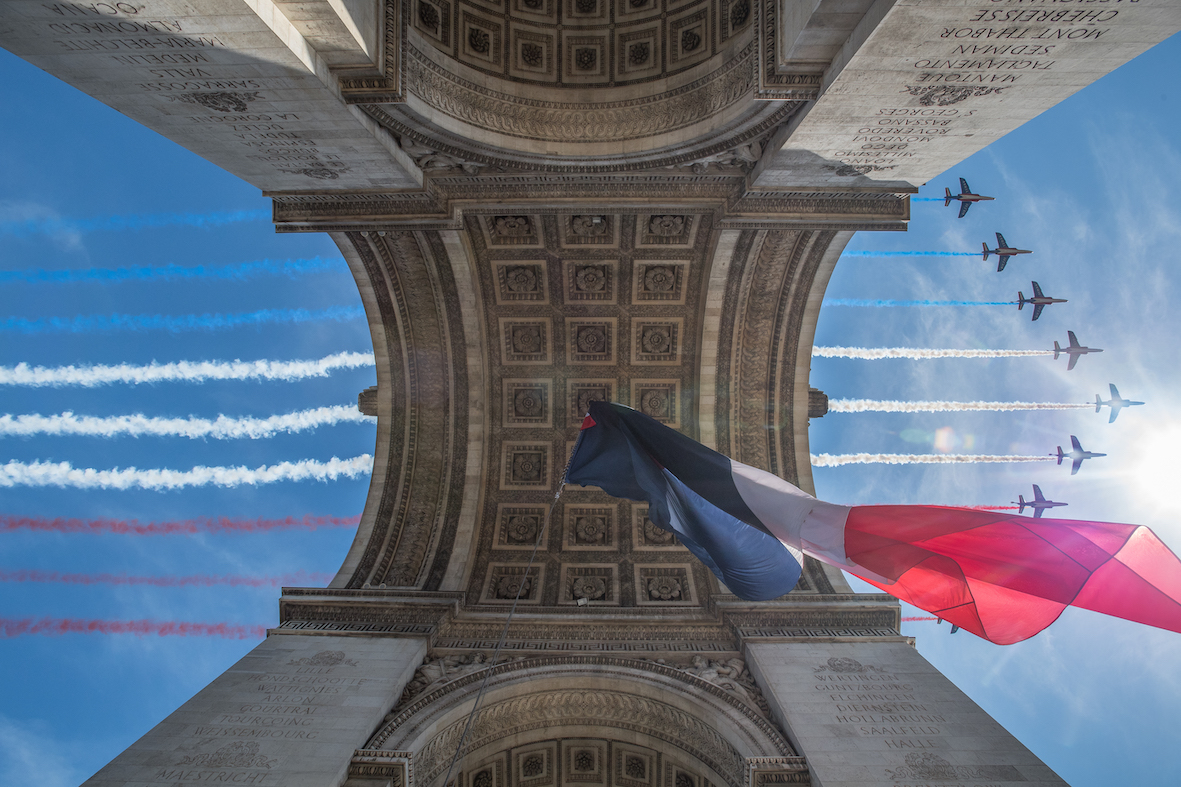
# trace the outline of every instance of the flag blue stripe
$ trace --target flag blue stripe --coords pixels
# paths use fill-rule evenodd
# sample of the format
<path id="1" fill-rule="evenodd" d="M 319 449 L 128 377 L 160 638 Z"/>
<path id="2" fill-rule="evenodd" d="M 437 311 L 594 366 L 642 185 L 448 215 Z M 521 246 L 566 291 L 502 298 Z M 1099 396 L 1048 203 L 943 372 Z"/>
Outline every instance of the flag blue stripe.
<path id="1" fill-rule="evenodd" d="M 649 502 L 648 517 L 655 525 L 678 534 L 684 544 L 735 594 L 747 600 L 767 600 L 788 593 L 797 583 L 802 567 L 779 541 L 759 528 L 745 526 L 758 521 L 733 486 L 730 460 L 637 412 L 617 405 L 594 402 L 591 411 L 597 425 L 583 430 L 566 476 L 566 482 L 598 486 L 612 496 Z M 717 504 L 718 497 L 726 501 L 731 511 Z M 750 519 L 733 515 L 737 509 Z"/>
<path id="2" fill-rule="evenodd" d="M 733 482 L 730 459 L 637 411 L 614 403 L 590 402 L 591 414 L 595 421 L 608 428 L 604 430 L 586 430 L 585 438 L 594 442 L 609 441 L 614 444 L 579 453 L 571 470 L 582 466 L 580 462 L 590 462 L 592 457 L 611 450 L 613 455 L 625 448 L 627 452 L 644 454 L 649 461 L 666 468 L 682 482 L 716 507 L 738 520 L 752 526 L 773 537 L 772 533 L 747 505 Z M 587 472 L 610 476 L 619 471 L 607 458 L 603 468 L 586 468 Z M 607 488 L 598 482 L 587 482 L 601 487 Z M 617 495 L 637 499 L 628 495 Z"/>

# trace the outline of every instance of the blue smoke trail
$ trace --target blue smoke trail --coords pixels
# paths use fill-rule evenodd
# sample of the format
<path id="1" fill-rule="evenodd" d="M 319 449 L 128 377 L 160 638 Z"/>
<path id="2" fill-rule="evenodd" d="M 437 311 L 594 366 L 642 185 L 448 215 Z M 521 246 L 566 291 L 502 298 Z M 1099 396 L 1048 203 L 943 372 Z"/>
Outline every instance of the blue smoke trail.
<path id="1" fill-rule="evenodd" d="M 964 256 L 973 257 L 980 256 L 980 252 L 929 251 L 878 251 L 846 251 L 842 253 L 841 257 L 903 257 L 926 256 Z"/>
<path id="2" fill-rule="evenodd" d="M 216 211 L 202 214 L 188 213 L 143 214 L 102 216 L 89 219 L 68 219 L 52 218 L 0 222 L 0 234 L 22 236 L 63 232 L 86 232 L 108 230 L 132 230 L 179 225 L 206 228 L 247 221 L 270 220 L 271 210 Z"/>
<path id="3" fill-rule="evenodd" d="M 27 335 L 51 333 L 86 333 L 106 331 L 140 331 L 163 330 L 173 333 L 198 330 L 214 330 L 253 325 L 274 324 L 290 324 L 330 320 L 341 322 L 364 317 L 363 309 L 358 306 L 338 306 L 312 311 L 305 309 L 268 309 L 245 313 L 229 314 L 152 315 L 144 314 L 81 315 L 71 318 L 46 318 L 32 319 L 9 317 L 0 324 L 0 332 L 13 332 Z"/>
<path id="4" fill-rule="evenodd" d="M 942 202 L 946 198 L 940 197 L 911 197 L 911 202 Z"/>
<path id="5" fill-rule="evenodd" d="M 307 259 L 270 260 L 266 259 L 215 266 L 198 265 L 185 267 L 176 265 L 62 270 L 29 269 L 22 271 L 0 271 L 0 282 L 44 283 L 151 281 L 166 281 L 196 279 L 219 279 L 242 280 L 264 275 L 283 275 L 293 279 L 306 274 L 345 266 L 344 258 L 324 258 L 318 257 Z"/>
<path id="6" fill-rule="evenodd" d="M 1017 302 L 992 302 L 957 300 L 899 300 L 877 299 L 825 299 L 821 305 L 828 306 L 883 307 L 947 306 L 978 306 L 1011 305 Z"/>

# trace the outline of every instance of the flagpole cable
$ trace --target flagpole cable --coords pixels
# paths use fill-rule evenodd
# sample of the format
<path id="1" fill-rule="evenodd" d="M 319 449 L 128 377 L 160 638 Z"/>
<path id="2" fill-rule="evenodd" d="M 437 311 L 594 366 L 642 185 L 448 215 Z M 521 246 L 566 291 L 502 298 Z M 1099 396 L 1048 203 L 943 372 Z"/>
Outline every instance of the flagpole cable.
<path id="1" fill-rule="evenodd" d="M 562 474 L 557 490 L 548 508 L 543 522 L 534 543 L 524 576 L 518 587 L 489 666 L 485 671 L 485 676 L 481 684 L 450 763 L 442 787 L 449 787 L 451 776 L 470 731 L 476 713 L 492 675 L 492 668 L 496 666 L 500 654 L 506 642 L 511 622 L 514 616 L 519 600 L 529 578 L 529 573 L 534 562 L 541 542 L 548 529 L 552 515 L 565 487 L 568 471 L 582 439 L 581 430 Z"/>

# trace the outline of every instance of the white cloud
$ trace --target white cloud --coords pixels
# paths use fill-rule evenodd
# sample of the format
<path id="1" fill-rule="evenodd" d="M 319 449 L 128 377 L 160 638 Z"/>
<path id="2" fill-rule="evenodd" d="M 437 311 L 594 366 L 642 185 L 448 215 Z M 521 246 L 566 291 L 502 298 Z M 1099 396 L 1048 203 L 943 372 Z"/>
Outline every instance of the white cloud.
<path id="1" fill-rule="evenodd" d="M 85 776 L 63 755 L 70 747 L 63 747 L 59 736 L 53 735 L 40 722 L 20 722 L 0 714 L 0 785 L 35 785 L 39 787 L 75 787 Z"/>

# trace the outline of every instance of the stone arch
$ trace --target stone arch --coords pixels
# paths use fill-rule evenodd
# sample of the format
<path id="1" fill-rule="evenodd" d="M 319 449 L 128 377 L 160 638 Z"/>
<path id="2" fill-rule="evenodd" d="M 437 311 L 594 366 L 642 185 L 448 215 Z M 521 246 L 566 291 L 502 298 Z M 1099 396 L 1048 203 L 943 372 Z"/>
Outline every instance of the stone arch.
<path id="1" fill-rule="evenodd" d="M 527 751 L 552 752 L 550 757 L 571 756 L 567 742 L 578 741 L 588 750 L 612 751 L 612 767 L 624 769 L 626 752 L 649 762 L 648 768 L 660 768 L 659 780 L 651 773 L 645 782 L 657 787 L 721 785 L 740 787 L 747 783 L 752 763 L 798 759 L 796 751 L 765 714 L 725 689 L 683 671 L 657 662 L 600 656 L 523 659 L 466 674 L 420 697 L 413 697 L 395 708 L 365 746 L 369 750 L 406 752 L 412 769 L 412 780 L 421 787 L 438 787 L 447 771 L 482 683 L 488 678 L 487 688 L 455 768 L 470 775 L 487 767 L 493 772 L 485 781 L 494 787 L 505 783 L 495 769 L 523 766 L 512 757 Z M 600 784 L 628 785 L 627 779 L 608 779 L 605 774 Z"/>

